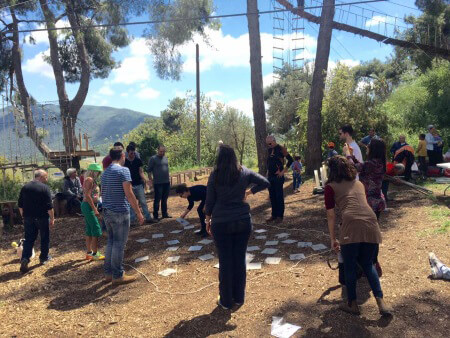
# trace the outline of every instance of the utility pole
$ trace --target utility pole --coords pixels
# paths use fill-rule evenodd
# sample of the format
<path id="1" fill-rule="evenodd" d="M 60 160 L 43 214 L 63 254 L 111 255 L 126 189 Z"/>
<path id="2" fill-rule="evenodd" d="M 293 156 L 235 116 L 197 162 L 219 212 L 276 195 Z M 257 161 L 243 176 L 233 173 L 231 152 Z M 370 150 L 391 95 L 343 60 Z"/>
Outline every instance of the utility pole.
<path id="1" fill-rule="evenodd" d="M 201 157 L 200 156 L 200 117 L 201 119 L 200 112 L 200 74 L 199 53 L 199 46 L 200 45 L 196 44 L 196 97 L 197 119 L 197 162 L 200 166 Z"/>
<path id="2" fill-rule="evenodd" d="M 322 104 L 324 95 L 325 81 L 327 72 L 333 24 L 335 0 L 324 0 L 322 10 L 320 28 L 318 38 L 316 56 L 309 102 L 307 129 L 307 143 L 308 145 L 306 155 L 306 173 L 313 174 L 314 170 L 320 168 L 322 160 L 322 151 L 321 147 L 322 139 L 321 127 L 322 123 L 321 116 Z"/>

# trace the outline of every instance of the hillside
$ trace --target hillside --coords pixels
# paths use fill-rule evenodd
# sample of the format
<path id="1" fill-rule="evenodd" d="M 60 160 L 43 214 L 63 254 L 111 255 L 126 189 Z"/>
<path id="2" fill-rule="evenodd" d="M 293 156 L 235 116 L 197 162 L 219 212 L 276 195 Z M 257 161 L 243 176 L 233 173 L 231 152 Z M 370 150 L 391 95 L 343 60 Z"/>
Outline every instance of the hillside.
<path id="1" fill-rule="evenodd" d="M 82 133 L 87 133 L 90 138 L 89 142 L 95 149 L 100 151 L 106 149 L 105 144 L 110 144 L 124 135 L 148 118 L 153 119 L 157 119 L 158 117 L 127 109 L 121 109 L 104 106 L 98 106 L 86 105 L 81 108 L 76 125 L 77 136 L 80 129 Z M 6 108 L 5 114 L 0 117 L 0 156 L 5 156 L 9 158 L 10 154 L 26 157 L 35 152 L 34 147 L 30 147 L 30 140 L 25 136 L 25 124 L 21 121 L 17 130 L 19 137 L 19 142 L 16 141 L 16 131 L 13 114 L 10 109 Z M 44 141 L 49 145 L 52 150 L 57 150 L 62 149 L 62 132 L 59 109 L 58 105 L 46 105 L 44 108 L 40 107 L 32 107 L 35 122 L 37 127 L 46 130 Z"/>

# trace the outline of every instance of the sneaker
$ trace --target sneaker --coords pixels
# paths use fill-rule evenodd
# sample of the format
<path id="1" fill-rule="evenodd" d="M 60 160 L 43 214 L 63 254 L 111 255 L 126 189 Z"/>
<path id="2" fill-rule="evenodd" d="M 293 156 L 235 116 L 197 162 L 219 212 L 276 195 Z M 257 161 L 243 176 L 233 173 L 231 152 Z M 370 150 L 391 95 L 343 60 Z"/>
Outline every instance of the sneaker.
<path id="1" fill-rule="evenodd" d="M 121 278 L 113 279 L 112 280 L 112 284 L 115 285 L 119 285 L 126 284 L 134 282 L 137 278 L 137 276 L 135 275 L 126 275 L 125 272 Z"/>
<path id="2" fill-rule="evenodd" d="M 93 258 L 93 260 L 104 260 L 105 258 L 106 257 L 99 252 L 96 253 L 96 254 L 92 256 Z"/>
<path id="3" fill-rule="evenodd" d="M 392 316 L 393 310 L 393 309 L 384 302 L 383 298 L 376 298 L 377 306 L 378 304 L 379 311 L 382 316 Z"/>
<path id="4" fill-rule="evenodd" d="M 230 308 L 223 306 L 220 301 L 220 296 L 218 296 L 217 301 L 217 305 L 221 307 L 222 309 L 226 310 L 230 310 Z"/>
<path id="5" fill-rule="evenodd" d="M 48 255 L 47 259 L 44 260 L 40 259 L 40 264 L 42 265 L 46 265 L 52 260 L 53 260 L 52 256 Z"/>
<path id="6" fill-rule="evenodd" d="M 348 302 L 345 302 L 339 306 L 339 309 L 345 312 L 355 315 L 360 315 L 360 311 L 356 301 L 352 301 L 350 305 Z"/>
<path id="7" fill-rule="evenodd" d="M 93 258 L 93 254 L 91 251 L 90 253 L 86 253 L 86 260 L 92 260 Z"/>
<path id="8" fill-rule="evenodd" d="M 29 270 L 28 263 L 29 265 L 29 260 L 27 259 L 22 259 L 21 262 L 20 268 L 20 272 L 24 274 L 28 272 Z"/>
<path id="9" fill-rule="evenodd" d="M 167 219 L 172 218 L 172 216 L 168 214 L 162 216 L 163 219 Z"/>
<path id="10" fill-rule="evenodd" d="M 195 233 L 197 234 L 195 235 L 201 236 L 203 238 L 209 236 L 209 234 L 205 231 L 200 231 Z"/>
<path id="11" fill-rule="evenodd" d="M 147 224 L 153 224 L 158 222 L 159 221 L 155 220 L 152 218 L 153 219 L 149 219 L 144 222 Z"/>

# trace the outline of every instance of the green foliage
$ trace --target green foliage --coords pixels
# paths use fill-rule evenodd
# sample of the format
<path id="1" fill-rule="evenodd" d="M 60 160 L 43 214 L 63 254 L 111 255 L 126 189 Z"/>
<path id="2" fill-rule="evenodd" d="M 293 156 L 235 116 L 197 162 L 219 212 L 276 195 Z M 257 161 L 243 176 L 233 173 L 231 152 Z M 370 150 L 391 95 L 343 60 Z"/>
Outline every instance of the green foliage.
<path id="1" fill-rule="evenodd" d="M 49 178 L 47 184 L 52 192 L 56 193 L 57 192 L 62 192 L 63 190 L 64 182 L 62 178 L 61 179 L 57 179 Z"/>
<path id="2" fill-rule="evenodd" d="M 156 133 L 154 133 L 144 136 L 144 138 L 136 145 L 138 145 L 138 149 L 145 168 L 147 167 L 150 157 L 156 154 L 156 152 L 157 148 L 160 143 Z"/>
<path id="3" fill-rule="evenodd" d="M 206 28 L 215 29 L 219 29 L 219 21 L 207 18 L 213 13 L 214 9 L 212 0 L 175 0 L 171 1 L 163 0 L 150 1 L 150 7 L 149 11 L 151 20 L 186 18 L 198 18 L 198 20 L 162 22 L 155 23 L 146 31 L 146 36 L 150 44 L 151 51 L 154 55 L 154 63 L 155 69 L 159 77 L 163 79 L 172 79 L 179 80 L 182 67 L 182 59 L 178 48 L 187 42 L 192 40 L 196 33 L 206 40 L 208 36 L 204 33 Z"/>
<path id="4" fill-rule="evenodd" d="M 11 201 L 17 201 L 19 196 L 20 191 L 22 187 L 22 183 L 16 179 L 17 180 L 14 180 L 8 176 L 6 176 L 5 181 L 1 180 L 0 181 L 0 200 Z"/>

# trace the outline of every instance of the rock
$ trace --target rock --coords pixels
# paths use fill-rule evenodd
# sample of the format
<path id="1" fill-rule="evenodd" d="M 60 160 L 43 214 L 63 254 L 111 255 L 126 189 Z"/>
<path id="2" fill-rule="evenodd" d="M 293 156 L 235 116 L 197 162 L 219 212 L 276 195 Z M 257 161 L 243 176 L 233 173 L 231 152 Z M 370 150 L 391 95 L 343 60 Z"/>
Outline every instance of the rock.
<path id="1" fill-rule="evenodd" d="M 332 327 L 327 327 L 322 329 L 321 328 L 321 332 L 325 333 L 329 333 L 332 329 Z"/>

